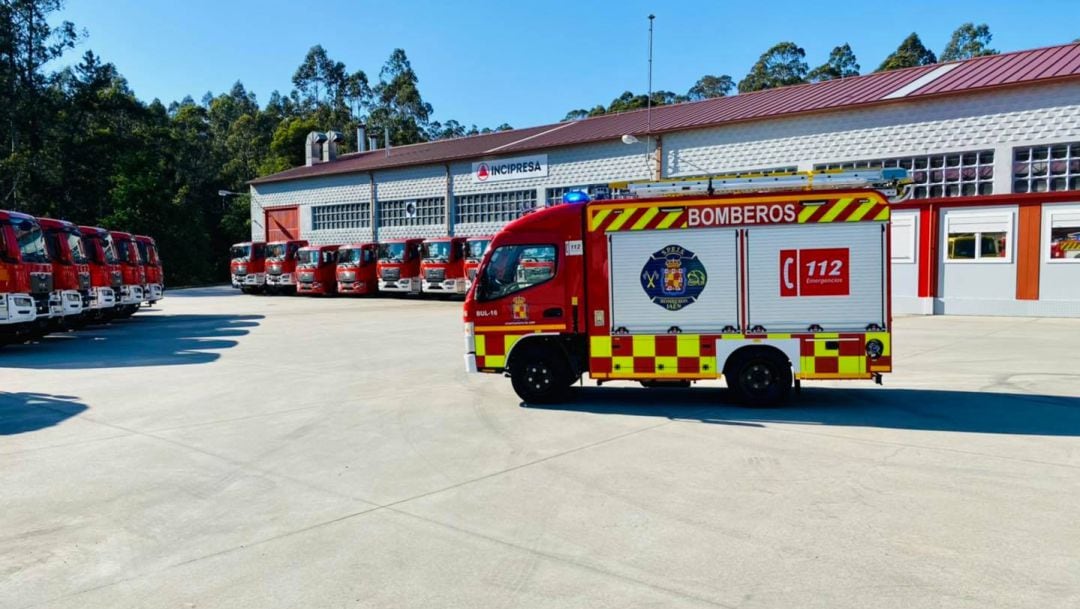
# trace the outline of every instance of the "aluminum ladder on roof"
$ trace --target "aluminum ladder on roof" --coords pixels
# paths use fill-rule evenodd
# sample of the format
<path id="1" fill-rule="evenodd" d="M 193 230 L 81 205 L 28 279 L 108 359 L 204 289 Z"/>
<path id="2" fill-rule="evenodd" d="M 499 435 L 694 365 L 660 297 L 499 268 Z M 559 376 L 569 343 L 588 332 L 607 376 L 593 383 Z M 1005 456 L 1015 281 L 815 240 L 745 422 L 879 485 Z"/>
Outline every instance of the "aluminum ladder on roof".
<path id="1" fill-rule="evenodd" d="M 625 188 L 633 197 L 650 197 L 692 194 L 723 194 L 802 190 L 830 190 L 850 188 L 868 188 L 878 190 L 893 202 L 903 201 L 910 192 L 905 186 L 910 183 L 907 170 L 900 168 L 882 169 L 814 172 L 788 172 L 681 178 L 657 181 L 630 182 L 611 186 Z"/>

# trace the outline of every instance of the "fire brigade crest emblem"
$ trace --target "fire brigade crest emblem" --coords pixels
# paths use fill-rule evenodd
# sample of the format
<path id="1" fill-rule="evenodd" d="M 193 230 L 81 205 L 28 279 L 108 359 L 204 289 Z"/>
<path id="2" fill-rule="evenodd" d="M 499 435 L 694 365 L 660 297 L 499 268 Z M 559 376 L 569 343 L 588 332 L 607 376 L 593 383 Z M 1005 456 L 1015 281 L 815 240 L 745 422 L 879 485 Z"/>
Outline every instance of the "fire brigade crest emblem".
<path id="1" fill-rule="evenodd" d="M 645 292 L 654 303 L 670 311 L 677 311 L 695 302 L 705 288 L 707 281 L 707 274 L 704 266 L 694 252 L 677 245 L 669 245 L 654 253 L 646 262 L 641 275 L 641 284 Z"/>
<path id="2" fill-rule="evenodd" d="M 512 304 L 512 318 L 516 321 L 528 320 L 528 307 L 524 297 L 518 296 L 513 299 Z"/>

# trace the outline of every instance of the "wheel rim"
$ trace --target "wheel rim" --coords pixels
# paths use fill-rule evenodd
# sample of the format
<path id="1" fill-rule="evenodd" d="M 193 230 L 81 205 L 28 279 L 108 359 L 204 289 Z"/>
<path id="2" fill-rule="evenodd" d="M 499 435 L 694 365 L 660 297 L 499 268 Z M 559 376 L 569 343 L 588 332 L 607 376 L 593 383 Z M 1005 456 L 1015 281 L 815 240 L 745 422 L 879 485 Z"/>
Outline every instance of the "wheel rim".
<path id="1" fill-rule="evenodd" d="M 540 363 L 526 365 L 525 372 L 525 378 L 527 386 L 533 391 L 539 393 L 546 391 L 552 385 L 553 379 L 553 374 L 550 368 L 546 364 Z"/>
<path id="2" fill-rule="evenodd" d="M 747 366 L 743 371 L 741 377 L 743 387 L 750 393 L 759 394 L 766 392 L 772 387 L 775 382 L 775 375 L 771 367 L 767 363 L 761 362 L 754 362 Z"/>

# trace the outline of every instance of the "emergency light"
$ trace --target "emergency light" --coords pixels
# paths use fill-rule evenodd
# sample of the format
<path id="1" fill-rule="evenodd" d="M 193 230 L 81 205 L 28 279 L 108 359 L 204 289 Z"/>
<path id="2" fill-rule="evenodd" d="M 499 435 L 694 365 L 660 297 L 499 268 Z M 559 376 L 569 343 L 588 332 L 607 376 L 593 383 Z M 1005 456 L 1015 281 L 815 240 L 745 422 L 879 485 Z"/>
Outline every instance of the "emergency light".
<path id="1" fill-rule="evenodd" d="M 562 199 L 564 204 L 579 204 L 588 203 L 590 199 L 589 195 L 583 191 L 569 191 L 563 195 Z"/>

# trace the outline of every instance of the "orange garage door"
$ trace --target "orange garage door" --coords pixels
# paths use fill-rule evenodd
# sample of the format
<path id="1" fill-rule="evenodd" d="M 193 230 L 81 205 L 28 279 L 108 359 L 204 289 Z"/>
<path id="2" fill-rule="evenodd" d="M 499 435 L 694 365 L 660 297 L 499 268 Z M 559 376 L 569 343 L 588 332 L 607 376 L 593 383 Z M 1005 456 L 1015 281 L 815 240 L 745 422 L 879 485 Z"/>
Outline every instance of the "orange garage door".
<path id="1" fill-rule="evenodd" d="M 288 208 L 277 208 L 265 210 L 266 241 L 269 242 L 281 240 L 292 240 L 299 239 L 300 235 L 298 217 L 298 207 L 290 207 Z"/>

